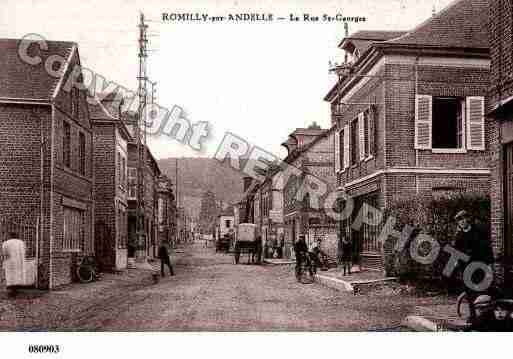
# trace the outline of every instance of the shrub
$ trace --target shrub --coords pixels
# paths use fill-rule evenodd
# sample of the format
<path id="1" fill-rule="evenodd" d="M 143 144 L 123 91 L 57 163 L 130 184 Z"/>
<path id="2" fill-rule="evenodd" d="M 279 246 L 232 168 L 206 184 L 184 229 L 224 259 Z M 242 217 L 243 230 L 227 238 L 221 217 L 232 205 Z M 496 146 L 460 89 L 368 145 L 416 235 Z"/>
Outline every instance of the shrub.
<path id="1" fill-rule="evenodd" d="M 453 218 L 458 211 L 465 209 L 474 219 L 476 223 L 490 224 L 490 200 L 488 196 L 469 194 L 459 194 L 448 197 L 437 199 L 430 197 L 420 196 L 397 202 L 385 211 L 385 219 L 392 215 L 396 220 L 395 230 L 401 232 L 406 225 L 412 226 L 413 231 L 402 249 L 395 248 L 397 241 L 396 237 L 389 236 L 384 243 L 384 262 L 387 275 L 393 275 L 405 280 L 418 280 L 438 281 L 442 279 L 442 272 L 447 262 L 449 255 L 441 250 L 439 255 L 433 263 L 428 265 L 421 264 L 411 258 L 410 245 L 419 233 L 427 234 L 437 241 L 441 248 L 453 241 L 456 229 L 456 224 Z M 425 247 L 419 248 L 419 252 L 430 251 L 430 246 L 427 242 Z"/>

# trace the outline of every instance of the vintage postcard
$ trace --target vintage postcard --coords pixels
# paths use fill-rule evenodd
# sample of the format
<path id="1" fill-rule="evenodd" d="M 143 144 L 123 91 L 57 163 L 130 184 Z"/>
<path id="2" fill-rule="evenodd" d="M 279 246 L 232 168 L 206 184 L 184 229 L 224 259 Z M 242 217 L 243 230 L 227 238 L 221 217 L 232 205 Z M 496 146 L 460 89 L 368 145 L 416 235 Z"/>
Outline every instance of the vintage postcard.
<path id="1" fill-rule="evenodd" d="M 375 332 L 394 332 L 400 340 L 410 332 L 426 332 L 434 342 L 451 332 L 513 332 L 513 163 L 512 2 L 497 0 L 323 0 L 319 1 L 191 0 L 3 0 L 0 6 L 0 329 L 16 356 L 73 357 L 108 354 L 102 348 L 127 357 L 151 354 L 131 347 L 136 341 L 190 355 L 224 355 L 220 348 L 236 348 L 227 355 L 241 355 L 260 338 L 260 346 L 248 355 L 359 355 L 370 339 L 376 343 L 362 355 L 379 355 L 387 342 Z M 91 335 L 89 350 L 63 332 Z M 39 332 L 34 338 L 20 333 Z"/>

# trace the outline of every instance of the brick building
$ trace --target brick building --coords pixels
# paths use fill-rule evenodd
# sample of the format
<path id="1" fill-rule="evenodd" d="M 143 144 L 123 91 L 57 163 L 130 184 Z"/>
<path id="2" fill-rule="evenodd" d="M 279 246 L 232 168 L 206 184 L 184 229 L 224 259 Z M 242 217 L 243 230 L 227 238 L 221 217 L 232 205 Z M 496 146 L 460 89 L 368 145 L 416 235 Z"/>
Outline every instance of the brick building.
<path id="1" fill-rule="evenodd" d="M 157 216 L 158 200 L 158 180 L 161 176 L 161 172 L 157 162 L 147 145 L 144 144 L 144 138 L 139 138 L 135 126 L 137 119 L 137 115 L 130 112 L 122 112 L 123 121 L 128 124 L 128 128 L 133 140 L 127 143 L 128 191 L 128 255 L 142 261 L 149 257 L 156 257 L 158 245 L 157 241 L 158 233 L 158 220 Z M 140 223 L 140 230 L 137 234 L 138 202 L 138 196 L 142 196 L 142 206 L 139 213 Z M 138 189 L 138 182 L 144 185 Z M 142 163 L 139 168 L 139 158 Z"/>
<path id="2" fill-rule="evenodd" d="M 67 90 L 66 85 L 75 66 L 81 64 L 77 44 L 70 42 L 47 41 L 47 48 L 37 43 L 31 43 L 26 52 L 37 64 L 27 64 L 19 55 L 21 40 L 0 39 L 0 217 L 13 225 L 19 237 L 27 242 L 28 253 L 36 263 L 37 287 L 51 289 L 73 280 L 76 257 L 94 252 L 93 156 L 92 133 L 85 93 L 73 86 Z M 48 62 L 52 55 L 60 56 L 64 62 Z M 20 231 L 15 228 L 32 228 L 32 231 Z"/>
<path id="3" fill-rule="evenodd" d="M 157 190 L 158 198 L 158 241 L 166 241 L 175 245 L 176 237 L 176 208 L 175 197 L 173 191 L 173 186 L 171 181 L 167 176 L 163 175 L 158 178 L 158 186 Z"/>
<path id="4" fill-rule="evenodd" d="M 95 249 L 97 260 L 103 271 L 115 271 L 127 268 L 127 231 L 128 225 L 127 216 L 128 206 L 127 202 L 128 194 L 127 165 L 127 145 L 132 139 L 125 124 L 121 121 L 120 110 L 121 104 L 115 98 L 115 93 L 110 93 L 101 102 L 92 97 L 89 108 L 94 137 L 95 201 Z"/>
<path id="5" fill-rule="evenodd" d="M 333 125 L 337 128 L 335 144 L 335 164 L 339 188 L 354 199 L 354 209 L 350 219 L 340 224 L 342 231 L 352 238 L 363 267 L 382 269 L 382 248 L 378 241 L 379 227 L 364 224 L 357 230 L 350 226 L 364 203 L 382 210 L 399 201 L 416 195 L 441 196 L 456 192 L 473 192 L 488 193 L 490 186 L 490 134 L 495 132 L 495 125 L 484 121 L 485 95 L 488 87 L 490 58 L 486 30 L 488 23 L 488 0 L 458 0 L 407 33 L 387 32 L 358 32 L 344 39 L 338 47 L 351 54 L 348 62 L 338 67 L 339 81 L 324 98 L 331 103 Z"/>
<path id="6" fill-rule="evenodd" d="M 322 205 L 326 196 L 322 197 L 320 203 L 320 208 L 315 208 L 311 205 L 309 194 L 300 194 L 298 199 L 298 192 L 306 175 L 312 175 L 321 180 L 327 185 L 327 193 L 336 189 L 336 178 L 334 170 L 334 136 L 336 132 L 334 128 L 329 130 L 316 128 L 298 128 L 290 135 L 288 140 L 282 144 L 290 152 L 283 162 L 300 170 L 302 176 L 291 176 L 287 179 L 282 179 L 283 183 L 283 214 L 285 242 L 284 255 L 289 258 L 293 255 L 292 250 L 293 244 L 301 235 L 305 235 L 309 245 L 316 238 L 324 239 L 321 245 L 325 252 L 332 255 L 336 255 L 336 230 L 335 223 L 326 216 Z"/>
<path id="7" fill-rule="evenodd" d="M 512 288 L 513 282 L 513 172 L 513 70 L 513 54 L 512 50 L 513 38 L 513 7 L 511 1 L 495 0 L 490 0 L 490 25 L 489 30 L 491 65 L 491 74 L 488 103 L 488 110 L 489 120 L 495 123 L 497 127 L 490 135 L 491 162 L 492 166 L 491 187 L 491 219 L 491 237 L 496 257 L 502 259 L 496 269 L 496 276 L 499 281 L 504 283 L 506 288 Z"/>

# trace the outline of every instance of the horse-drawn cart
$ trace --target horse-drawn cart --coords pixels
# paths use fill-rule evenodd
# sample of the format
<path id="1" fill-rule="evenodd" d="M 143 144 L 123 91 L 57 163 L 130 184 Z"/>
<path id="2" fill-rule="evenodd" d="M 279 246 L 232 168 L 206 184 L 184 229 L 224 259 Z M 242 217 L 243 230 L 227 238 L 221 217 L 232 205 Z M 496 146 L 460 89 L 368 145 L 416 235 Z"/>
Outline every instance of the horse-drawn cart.
<path id="1" fill-rule="evenodd" d="M 261 257 L 261 243 L 260 239 L 256 236 L 256 225 L 251 223 L 241 223 L 238 227 L 238 232 L 234 248 L 234 254 L 235 264 L 239 264 L 240 255 L 245 253 L 248 254 L 248 265 L 250 262 L 259 264 Z"/>

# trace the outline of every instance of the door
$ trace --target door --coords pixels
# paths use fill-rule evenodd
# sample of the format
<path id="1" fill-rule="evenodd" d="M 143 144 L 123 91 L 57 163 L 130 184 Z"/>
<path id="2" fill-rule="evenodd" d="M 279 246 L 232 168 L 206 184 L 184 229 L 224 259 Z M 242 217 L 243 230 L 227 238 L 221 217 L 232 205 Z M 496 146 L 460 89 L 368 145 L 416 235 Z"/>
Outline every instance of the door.
<path id="1" fill-rule="evenodd" d="M 506 288 L 511 288 L 513 284 L 513 143 L 509 143 L 503 146 L 504 152 L 504 179 L 503 177 L 504 188 L 504 240 L 503 244 L 504 248 L 504 265 Z"/>

